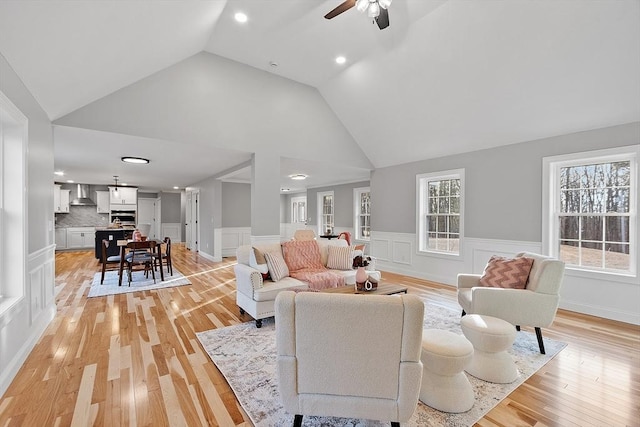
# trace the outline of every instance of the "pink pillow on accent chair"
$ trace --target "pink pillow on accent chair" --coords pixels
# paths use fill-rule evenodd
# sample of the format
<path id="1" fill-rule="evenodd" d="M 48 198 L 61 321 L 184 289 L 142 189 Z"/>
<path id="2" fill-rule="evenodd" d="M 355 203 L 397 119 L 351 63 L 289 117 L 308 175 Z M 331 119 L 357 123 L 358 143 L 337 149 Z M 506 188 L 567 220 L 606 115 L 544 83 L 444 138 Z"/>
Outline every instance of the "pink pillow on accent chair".
<path id="1" fill-rule="evenodd" d="M 494 287 L 520 289 L 525 289 L 528 281 L 529 274 L 533 264 L 534 259 L 524 257 L 508 258 L 494 255 L 489 260 L 479 281 L 480 286 L 489 287 Z"/>

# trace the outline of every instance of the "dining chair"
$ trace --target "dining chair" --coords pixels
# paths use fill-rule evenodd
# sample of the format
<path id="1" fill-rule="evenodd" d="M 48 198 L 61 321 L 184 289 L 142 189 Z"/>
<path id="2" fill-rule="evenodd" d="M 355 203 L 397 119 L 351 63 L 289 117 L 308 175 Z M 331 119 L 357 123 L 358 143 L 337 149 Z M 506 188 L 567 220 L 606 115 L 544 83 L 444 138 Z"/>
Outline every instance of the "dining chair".
<path id="1" fill-rule="evenodd" d="M 162 259 L 166 263 L 167 267 L 167 271 L 171 277 L 173 274 L 171 256 L 171 241 L 170 237 L 164 237 L 165 248 L 165 253 L 161 255 Z M 154 258 L 153 265 L 154 263 L 154 270 L 157 266 L 156 262 L 159 256 L 154 253 L 153 258 Z"/>
<path id="2" fill-rule="evenodd" d="M 135 266 L 144 266 L 145 277 L 148 277 L 149 270 L 151 271 L 154 282 L 156 284 L 155 273 L 153 266 L 154 259 L 152 254 L 155 250 L 156 245 L 156 241 L 152 240 L 151 241 L 129 242 L 126 247 L 129 251 L 125 257 L 125 261 L 127 265 L 128 281 L 130 286 L 132 279 L 132 274 Z"/>
<path id="3" fill-rule="evenodd" d="M 101 248 L 101 262 L 102 266 L 101 273 L 101 279 L 100 284 L 103 284 L 105 276 L 106 269 L 112 270 L 116 270 L 119 266 L 120 260 L 120 255 L 116 255 L 108 256 L 108 248 L 110 244 L 110 240 L 102 239 Z M 118 266 L 112 268 L 107 266 L 112 265 L 112 264 L 116 264 Z"/>

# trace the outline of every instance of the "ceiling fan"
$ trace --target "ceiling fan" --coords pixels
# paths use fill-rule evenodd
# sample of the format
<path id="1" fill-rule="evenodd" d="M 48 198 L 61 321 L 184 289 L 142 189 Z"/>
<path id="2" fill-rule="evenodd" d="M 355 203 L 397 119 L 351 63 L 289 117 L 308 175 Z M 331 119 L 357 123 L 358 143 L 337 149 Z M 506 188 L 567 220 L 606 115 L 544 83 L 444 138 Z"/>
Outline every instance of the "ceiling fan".
<path id="1" fill-rule="evenodd" d="M 324 16 L 327 19 L 331 19 L 355 6 L 359 12 L 367 12 L 368 17 L 374 18 L 380 30 L 387 28 L 389 24 L 388 8 L 393 0 L 346 0 Z"/>

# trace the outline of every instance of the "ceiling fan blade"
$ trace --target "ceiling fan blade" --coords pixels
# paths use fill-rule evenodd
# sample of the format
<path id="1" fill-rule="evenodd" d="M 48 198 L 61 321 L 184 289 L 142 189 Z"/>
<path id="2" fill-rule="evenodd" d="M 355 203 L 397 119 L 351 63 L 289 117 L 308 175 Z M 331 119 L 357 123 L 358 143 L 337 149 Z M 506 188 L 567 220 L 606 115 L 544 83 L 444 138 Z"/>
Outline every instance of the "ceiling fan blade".
<path id="1" fill-rule="evenodd" d="M 380 8 L 380 12 L 379 16 L 375 18 L 375 20 L 380 30 L 382 30 L 388 27 L 389 25 L 389 19 L 388 10 L 383 8 Z"/>
<path id="2" fill-rule="evenodd" d="M 355 6 L 356 2 L 356 0 L 346 0 L 328 13 L 324 17 L 327 19 L 331 19 L 340 14 L 350 9 Z"/>

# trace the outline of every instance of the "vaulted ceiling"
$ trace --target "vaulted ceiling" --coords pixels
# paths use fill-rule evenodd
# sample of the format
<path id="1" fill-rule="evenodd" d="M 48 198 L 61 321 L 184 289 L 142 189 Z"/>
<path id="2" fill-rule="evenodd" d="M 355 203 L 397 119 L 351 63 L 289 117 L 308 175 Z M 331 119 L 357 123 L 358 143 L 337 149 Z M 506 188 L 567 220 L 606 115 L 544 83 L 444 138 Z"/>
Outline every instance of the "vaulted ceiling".
<path id="1" fill-rule="evenodd" d="M 173 160 L 174 177 L 158 177 L 156 171 L 139 173 L 140 184 L 160 189 L 188 185 L 249 160 L 252 150 L 211 138 L 211 142 L 191 141 L 188 136 L 167 138 L 98 129 L 78 123 L 68 127 L 65 117 L 193 57 L 203 51 L 291 80 L 291 86 L 309 85 L 336 115 L 336 119 L 369 162 L 370 168 L 337 162 L 331 170 L 309 160 L 316 155 L 308 153 L 283 161 L 283 168 L 308 168 L 317 179 L 312 185 L 334 182 L 339 175 L 346 180 L 366 179 L 369 169 L 640 120 L 640 3 L 636 0 L 601 1 L 553 0 L 436 0 L 394 0 L 389 10 L 391 26 L 382 31 L 354 8 L 329 21 L 322 17 L 342 0 L 90 1 L 52 0 L 48 1 L 4 0 L 0 3 L 0 51 L 52 120 L 59 125 L 54 134 L 56 166 L 98 184 L 119 170 L 119 157 L 82 173 L 80 167 L 93 159 L 78 155 L 90 140 L 94 164 L 114 153 L 127 155 L 133 146 L 150 147 L 151 155 Z M 241 25 L 232 18 L 238 10 L 248 14 L 248 21 Z M 192 151 L 216 161 L 194 163 Z M 337 55 L 346 56 L 346 64 L 338 65 L 334 60 Z"/>

